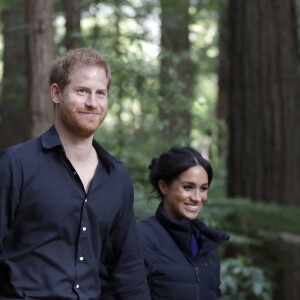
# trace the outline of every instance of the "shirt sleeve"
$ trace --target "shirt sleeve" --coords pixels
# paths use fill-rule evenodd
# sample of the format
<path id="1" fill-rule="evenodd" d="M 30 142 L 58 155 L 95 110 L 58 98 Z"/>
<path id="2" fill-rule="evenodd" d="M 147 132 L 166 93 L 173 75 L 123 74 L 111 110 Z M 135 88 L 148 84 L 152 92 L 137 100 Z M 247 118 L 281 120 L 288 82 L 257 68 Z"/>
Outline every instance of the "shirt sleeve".
<path id="1" fill-rule="evenodd" d="M 116 299 L 116 295 L 112 285 L 111 279 L 107 271 L 107 270 L 106 266 L 102 263 L 100 265 L 100 271 L 101 289 L 101 293 L 100 300 L 114 300 Z"/>
<path id="2" fill-rule="evenodd" d="M 104 298 L 111 293 L 110 288 L 115 292 L 115 299 L 138 300 L 150 300 L 145 269 L 144 270 L 141 247 L 138 239 L 137 228 L 133 208 L 133 189 L 131 183 L 124 194 L 123 204 L 117 218 L 114 223 L 110 236 L 104 262 L 108 275 L 111 279 L 111 287 L 104 278 L 104 282 L 106 287 L 102 294 L 101 299 L 114 299 L 112 298 Z"/>
<path id="3" fill-rule="evenodd" d="M 0 154 L 0 214 L 0 254 L 3 250 L 4 241 L 8 231 L 14 220 L 14 218 L 19 202 L 21 187 L 22 176 L 21 175 L 21 169 L 20 164 L 12 150 L 6 150 Z"/>

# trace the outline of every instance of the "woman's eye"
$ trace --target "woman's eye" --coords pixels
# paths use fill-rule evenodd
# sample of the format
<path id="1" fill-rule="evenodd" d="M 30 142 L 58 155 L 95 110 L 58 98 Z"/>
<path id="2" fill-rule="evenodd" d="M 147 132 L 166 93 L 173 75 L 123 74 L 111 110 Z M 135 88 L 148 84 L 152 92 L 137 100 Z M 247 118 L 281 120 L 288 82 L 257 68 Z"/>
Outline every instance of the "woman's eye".
<path id="1" fill-rule="evenodd" d="M 206 192 L 208 189 L 208 187 L 206 186 L 202 187 L 200 189 L 201 192 Z"/>
<path id="2" fill-rule="evenodd" d="M 189 185 L 184 185 L 183 188 L 188 191 L 192 190 L 193 188 L 193 186 Z"/>

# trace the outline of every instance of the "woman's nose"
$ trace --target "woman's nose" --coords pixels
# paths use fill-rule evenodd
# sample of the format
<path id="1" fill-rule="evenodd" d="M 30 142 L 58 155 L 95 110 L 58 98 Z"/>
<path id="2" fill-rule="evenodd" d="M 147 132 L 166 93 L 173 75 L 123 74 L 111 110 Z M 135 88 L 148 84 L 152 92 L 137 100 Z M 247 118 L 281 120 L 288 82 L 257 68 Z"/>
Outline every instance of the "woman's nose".
<path id="1" fill-rule="evenodd" d="M 194 189 L 192 195 L 192 199 L 196 201 L 201 201 L 201 194 L 199 190 L 200 189 Z"/>

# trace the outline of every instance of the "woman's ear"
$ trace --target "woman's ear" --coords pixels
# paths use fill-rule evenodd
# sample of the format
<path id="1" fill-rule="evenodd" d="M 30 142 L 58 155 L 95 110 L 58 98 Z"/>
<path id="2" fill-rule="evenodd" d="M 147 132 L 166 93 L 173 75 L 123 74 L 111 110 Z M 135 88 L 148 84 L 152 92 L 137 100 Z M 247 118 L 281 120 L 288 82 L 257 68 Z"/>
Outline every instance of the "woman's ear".
<path id="1" fill-rule="evenodd" d="M 164 180 L 160 179 L 158 182 L 158 186 L 162 194 L 165 196 L 167 192 L 167 185 Z"/>
<path id="2" fill-rule="evenodd" d="M 60 100 L 61 96 L 60 98 L 62 92 L 58 85 L 55 83 L 53 83 L 50 88 L 51 96 L 52 101 L 56 104 L 60 102 Z"/>

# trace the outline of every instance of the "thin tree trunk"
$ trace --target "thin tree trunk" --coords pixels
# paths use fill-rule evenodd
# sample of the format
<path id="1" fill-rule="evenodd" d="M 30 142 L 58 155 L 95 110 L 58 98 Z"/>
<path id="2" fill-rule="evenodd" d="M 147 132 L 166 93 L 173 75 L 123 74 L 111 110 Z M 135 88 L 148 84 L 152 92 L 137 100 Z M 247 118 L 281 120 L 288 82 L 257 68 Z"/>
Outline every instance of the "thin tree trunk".
<path id="1" fill-rule="evenodd" d="M 9 146 L 23 141 L 29 138 L 28 113 L 28 88 L 26 82 L 26 72 L 25 41 L 24 34 L 26 30 L 24 10 L 24 6 L 17 1 L 11 1 L 1 13 L 3 25 L 3 71 L 2 90 L 0 106 L 0 151 Z"/>
<path id="2" fill-rule="evenodd" d="M 183 142 L 189 143 L 190 139 L 191 123 L 192 118 L 191 113 L 193 101 L 194 69 L 190 54 L 189 27 L 190 23 L 189 10 L 190 5 L 189 0 L 179 1 L 165 0 L 161 0 L 161 48 L 160 91 L 161 101 L 159 104 L 159 115 L 162 126 L 160 130 L 162 139 L 161 142 L 162 148 L 165 140 L 168 145 Z"/>
<path id="3" fill-rule="evenodd" d="M 222 51 L 221 50 L 219 54 L 218 77 L 218 99 L 216 107 L 216 113 L 217 117 L 221 122 L 218 123 L 218 140 L 216 140 L 219 157 L 223 158 L 226 162 L 228 154 L 228 135 L 226 123 L 228 119 L 229 93 L 229 89 L 230 85 L 229 80 L 230 62 L 228 58 L 230 55 L 230 50 L 228 46 L 229 32 L 229 17 L 225 6 L 221 12 L 219 23 L 219 47 Z"/>
<path id="4" fill-rule="evenodd" d="M 30 68 L 29 76 L 30 88 L 30 116 L 31 136 L 37 136 L 49 127 L 53 118 L 53 108 L 50 99 L 48 80 L 49 67 L 53 59 L 54 55 L 53 27 L 52 20 L 53 0 L 47 0 L 40 1 L 32 0 L 25 0 L 27 13 L 27 21 L 29 25 L 28 36 L 28 60 Z"/>
<path id="5" fill-rule="evenodd" d="M 81 17 L 81 4 L 82 0 L 64 0 L 63 3 L 65 8 L 66 18 L 66 35 L 65 40 L 66 48 L 69 49 L 74 48 L 78 48 L 83 46 L 83 40 L 82 40 L 80 23 Z"/>

